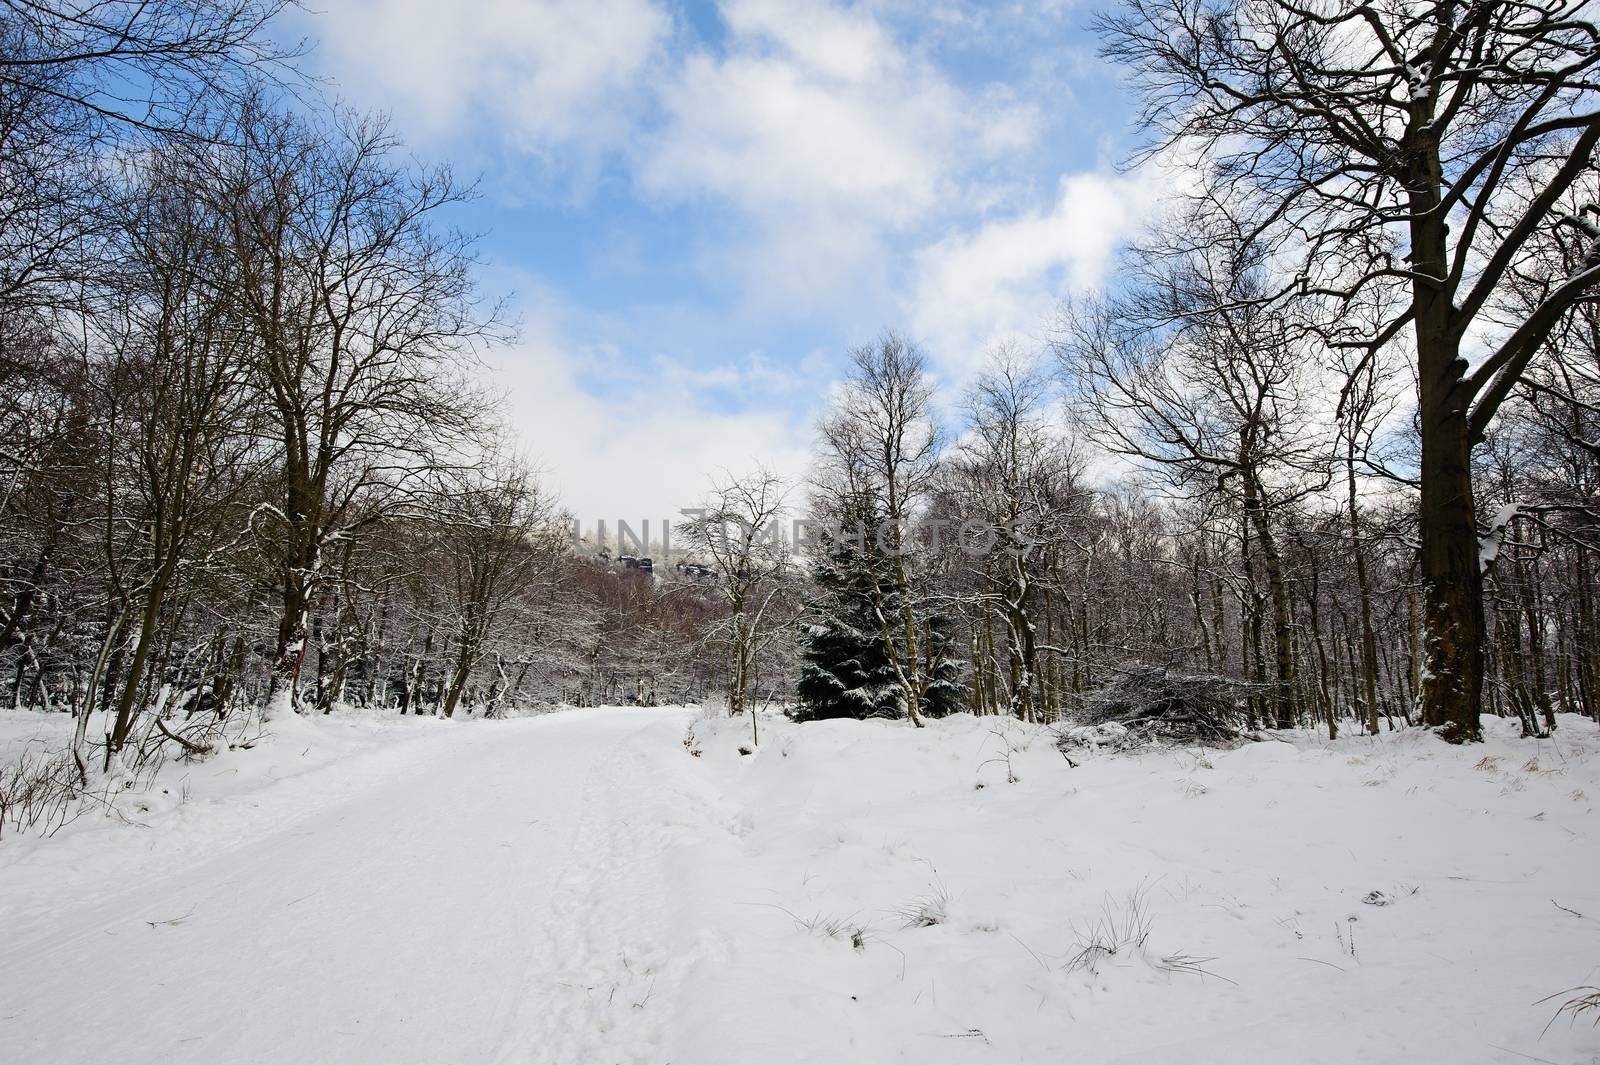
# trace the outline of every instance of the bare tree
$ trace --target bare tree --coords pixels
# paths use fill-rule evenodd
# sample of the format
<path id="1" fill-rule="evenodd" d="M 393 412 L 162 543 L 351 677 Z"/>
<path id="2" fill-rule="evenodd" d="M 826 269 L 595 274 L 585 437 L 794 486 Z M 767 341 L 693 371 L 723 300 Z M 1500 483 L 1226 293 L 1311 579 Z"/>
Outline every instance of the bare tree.
<path id="1" fill-rule="evenodd" d="M 932 386 L 923 352 L 895 333 L 887 333 L 875 343 L 851 351 L 852 368 L 834 409 L 821 425 L 824 466 L 849 494 L 867 496 L 881 504 L 883 526 L 871 532 L 890 561 L 889 583 L 873 579 L 875 607 L 892 666 L 904 694 L 907 715 L 918 728 L 923 725 L 921 709 L 933 676 L 927 651 L 924 598 L 914 579 L 910 526 L 927 499 L 937 471 L 943 441 L 932 415 Z"/>
<path id="2" fill-rule="evenodd" d="M 1373 437 L 1393 406 L 1377 359 L 1362 359 L 1364 365 L 1345 370 L 1346 382 L 1343 392 L 1343 416 L 1339 422 L 1339 460 L 1345 471 L 1345 513 L 1348 520 L 1352 558 L 1357 586 L 1360 636 L 1363 715 L 1363 722 L 1371 735 L 1379 732 L 1378 661 L 1377 639 L 1373 619 L 1373 592 L 1371 574 L 1371 549 L 1367 541 L 1366 524 L 1359 491 L 1360 473 L 1373 446 Z"/>
<path id="3" fill-rule="evenodd" d="M 437 468 L 448 465 L 482 423 L 482 407 L 458 370 L 472 343 L 493 333 L 495 310 L 482 313 L 475 301 L 468 239 L 434 224 L 439 211 L 466 195 L 444 168 L 415 173 L 394 160 L 398 145 L 382 121 L 341 114 L 328 129 L 264 111 L 254 101 L 241 110 L 232 146 L 218 153 L 217 207 L 228 219 L 243 312 L 256 339 L 255 380 L 276 424 L 281 451 L 280 498 L 257 509 L 281 578 L 282 608 L 273 685 L 281 699 L 291 698 L 306 647 L 307 620 L 330 544 L 350 536 L 411 500 Z"/>
<path id="4" fill-rule="evenodd" d="M 1097 21 L 1107 57 L 1124 66 L 1146 102 L 1140 121 L 1153 135 L 1152 151 L 1182 144 L 1198 148 L 1212 185 L 1259 200 L 1264 220 L 1257 231 L 1302 254 L 1299 287 L 1329 303 L 1336 342 L 1374 353 L 1408 337 L 1415 346 L 1421 457 L 1421 561 L 1427 658 L 1422 697 L 1424 719 L 1459 740 L 1477 739 L 1484 662 L 1482 589 L 1470 455 L 1505 399 L 1575 300 L 1600 281 L 1600 233 L 1590 209 L 1564 214 L 1555 207 L 1590 164 L 1600 137 L 1599 35 L 1581 0 L 1541 0 L 1520 4 L 1454 0 L 1388 6 L 1290 0 L 1129 0 Z M 1582 234 L 1587 244 L 1579 262 L 1521 317 L 1494 329 L 1488 313 L 1534 234 L 1561 226 Z M 1479 350 L 1469 336 L 1487 326 L 1492 336 Z M 1394 313 L 1357 313 L 1387 306 L 1397 290 Z M 1533 195 L 1522 195 L 1529 174 L 1535 175 Z"/>
<path id="5" fill-rule="evenodd" d="M 744 477 L 723 476 L 682 528 L 684 548 L 710 560 L 711 580 L 726 610 L 726 617 L 706 632 L 708 638 L 721 639 L 728 648 L 728 712 L 737 716 L 751 706 L 752 684 L 759 656 L 773 641 L 791 629 L 795 614 L 792 592 L 795 573 L 789 545 L 780 524 L 786 510 L 784 482 L 770 471 L 758 468 Z"/>
<path id="6" fill-rule="evenodd" d="M 1077 414 L 1111 449 L 1153 463 L 1169 486 L 1198 497 L 1218 493 L 1234 504 L 1259 553 L 1271 604 L 1275 675 L 1272 706 L 1278 727 L 1292 727 L 1296 720 L 1296 679 L 1289 591 L 1276 527 L 1280 510 L 1326 485 L 1328 445 L 1313 428 L 1306 351 L 1287 312 L 1261 299 L 1270 284 L 1261 250 L 1235 218 L 1214 206 L 1186 214 L 1172 229 L 1185 235 L 1179 244 L 1141 251 L 1129 290 L 1117 299 L 1066 308 L 1059 348 Z"/>
<path id="7" fill-rule="evenodd" d="M 189 133 L 188 120 L 203 103 L 238 91 L 255 76 L 277 74 L 300 46 L 283 47 L 268 33 L 268 26 L 295 0 L 0 0 L 0 23 L 9 45 L 0 55 L 0 91 L 43 95 L 109 122 L 165 133 Z"/>
<path id="8" fill-rule="evenodd" d="M 949 521 L 959 521 L 956 559 L 980 566 L 982 610 L 997 610 L 1005 629 L 1008 662 L 1006 710 L 1025 720 L 1038 720 L 1051 710 L 1039 663 L 1040 650 L 1057 653 L 1055 646 L 1042 647 L 1035 619 L 1041 604 L 1037 576 L 1065 539 L 1076 500 L 1076 468 L 1067 440 L 1047 419 L 1054 392 L 1037 360 L 1008 345 L 996 349 L 966 395 L 966 430 L 948 463 L 943 487 L 956 504 Z M 1046 706 L 1037 706 L 1036 690 L 1045 697 Z"/>
<path id="9" fill-rule="evenodd" d="M 220 530 L 218 509 L 232 503 L 249 475 L 246 460 L 256 446 L 250 430 L 248 371 L 253 342 L 240 317 L 234 283 L 237 273 L 223 253 L 221 218 L 209 211 L 186 152 L 155 152 L 133 174 L 140 188 L 126 221 L 128 301 L 122 314 L 105 316 L 116 361 L 114 380 L 122 392 L 126 464 L 117 464 L 110 508 L 130 534 L 128 549 L 112 564 L 132 573 L 124 598 L 133 617 L 132 653 L 122 677 L 109 744 L 114 753 L 126 743 L 142 697 L 145 676 L 159 627 L 185 565 L 198 561 L 202 535 Z"/>
<path id="10" fill-rule="evenodd" d="M 249 91 L 252 83 L 278 80 L 300 47 L 281 45 L 268 28 L 293 0 L 0 0 L 0 315 L 26 309 L 71 307 L 101 279 L 105 246 L 120 214 L 103 163 L 122 145 L 205 139 L 218 131 L 205 117 L 210 110 Z"/>
<path id="11" fill-rule="evenodd" d="M 491 455 L 481 466 L 458 478 L 445 503 L 443 553 L 452 576 L 449 587 L 454 626 L 454 658 L 441 710 L 443 716 L 452 717 L 468 680 L 486 654 L 491 638 L 504 619 L 509 605 L 519 597 L 545 591 L 544 580 L 565 550 L 565 531 L 556 525 L 553 501 L 541 488 L 531 469 L 519 460 Z"/>

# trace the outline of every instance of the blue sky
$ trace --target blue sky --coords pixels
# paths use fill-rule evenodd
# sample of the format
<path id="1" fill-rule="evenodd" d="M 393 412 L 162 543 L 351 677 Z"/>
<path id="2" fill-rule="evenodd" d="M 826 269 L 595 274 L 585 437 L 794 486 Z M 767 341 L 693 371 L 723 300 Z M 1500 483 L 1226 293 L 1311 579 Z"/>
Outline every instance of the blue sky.
<path id="1" fill-rule="evenodd" d="M 1085 29 L 1091 9 L 1081 4 L 793 0 L 486 0 L 468 5 L 409 0 L 333 0 L 298 26 L 315 45 L 310 63 L 347 103 L 388 111 L 415 154 L 481 178 L 479 198 L 455 219 L 481 236 L 485 291 L 512 294 L 521 337 L 490 356 L 524 450 L 544 465 L 565 500 L 582 519 L 660 518 L 694 502 L 717 469 L 738 472 L 758 462 L 797 476 L 847 349 L 892 326 L 926 347 L 952 400 L 997 341 L 1039 342 L 1062 295 L 1098 284 L 1117 242 L 1131 233 L 1158 192 L 1154 179 L 1116 170 L 1129 145 L 1130 106 Z"/>

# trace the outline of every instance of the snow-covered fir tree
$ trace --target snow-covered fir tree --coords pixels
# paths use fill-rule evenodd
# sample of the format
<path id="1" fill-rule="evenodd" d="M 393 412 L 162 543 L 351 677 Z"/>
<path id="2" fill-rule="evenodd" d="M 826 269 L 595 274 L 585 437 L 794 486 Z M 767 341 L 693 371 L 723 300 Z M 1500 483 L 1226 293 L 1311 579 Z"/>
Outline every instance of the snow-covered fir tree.
<path id="1" fill-rule="evenodd" d="M 927 637 L 929 682 L 921 711 L 930 718 L 941 718 L 964 709 L 969 689 L 965 681 L 965 663 L 952 652 L 958 646 L 954 620 L 945 614 L 929 615 Z"/>
<path id="2" fill-rule="evenodd" d="M 886 617 L 897 617 L 901 606 L 888 558 L 878 549 L 875 532 L 882 520 L 882 507 L 864 496 L 852 496 L 841 506 L 839 520 L 821 535 L 812 570 L 815 591 L 808 616 L 802 623 L 802 666 L 797 688 L 799 703 L 795 716 L 801 720 L 878 716 L 899 717 L 905 714 L 905 697 L 896 675 L 878 604 Z M 951 654 L 955 638 L 952 620 L 942 615 L 927 615 L 923 642 L 928 682 L 919 710 L 929 717 L 942 717 L 961 710 L 966 693 L 962 663 Z"/>
<path id="3" fill-rule="evenodd" d="M 801 720 L 903 715 L 904 702 L 874 608 L 873 583 L 888 584 L 887 566 L 873 544 L 870 530 L 875 526 L 877 509 L 868 499 L 853 496 L 843 504 L 837 525 L 822 532 L 811 570 L 815 588 L 808 615 L 802 622 L 802 660 L 796 717 Z"/>

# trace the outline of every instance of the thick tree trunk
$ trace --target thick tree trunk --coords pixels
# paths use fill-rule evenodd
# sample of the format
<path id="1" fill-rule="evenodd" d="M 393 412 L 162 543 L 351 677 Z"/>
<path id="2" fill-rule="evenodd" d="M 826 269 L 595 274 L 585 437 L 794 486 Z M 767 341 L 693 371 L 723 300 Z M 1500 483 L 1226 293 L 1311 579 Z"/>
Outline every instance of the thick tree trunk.
<path id="1" fill-rule="evenodd" d="M 1419 280 L 1417 335 L 1419 366 L 1419 420 L 1421 432 L 1421 498 L 1419 516 L 1421 543 L 1423 669 L 1420 700 L 1423 722 L 1456 743 L 1480 739 L 1479 718 L 1484 666 L 1482 643 L 1484 620 L 1480 559 L 1471 468 L 1467 400 L 1461 378 L 1464 366 L 1447 331 L 1447 312 L 1442 295 L 1432 301 L 1420 297 L 1429 287 Z M 1444 269 L 1442 234 L 1434 252 L 1423 251 L 1415 267 Z"/>
<path id="2" fill-rule="evenodd" d="M 1463 378 L 1467 363 L 1461 359 L 1449 288 L 1448 224 L 1439 204 L 1443 179 L 1432 116 L 1433 99 L 1418 99 L 1408 146 L 1413 327 L 1417 349 L 1421 454 L 1419 522 L 1423 603 L 1423 669 L 1421 698 L 1422 722 L 1453 742 L 1477 741 L 1484 666 L 1482 580 L 1471 465 L 1470 394 Z"/>
<path id="3" fill-rule="evenodd" d="M 320 562 L 319 534 L 314 528 L 294 529 L 295 556 L 288 560 L 283 573 L 283 595 L 268 705 L 269 714 L 278 703 L 292 709 L 297 685 L 308 642 L 308 618 Z"/>
<path id="4" fill-rule="evenodd" d="M 1037 668 L 1037 653 L 1034 627 L 1025 608 L 1030 578 L 1024 557 L 1018 552 L 1011 557 L 1007 583 L 1006 606 L 1012 689 L 1011 694 L 1011 713 L 1019 719 L 1031 722 L 1035 720 L 1033 689 Z"/>
<path id="5" fill-rule="evenodd" d="M 488 626 L 480 616 L 475 599 L 473 604 L 469 605 L 458 639 L 458 649 L 446 692 L 443 699 L 442 715 L 447 718 L 452 717 L 472 670 L 482 638 L 485 634 Z"/>
<path id="6" fill-rule="evenodd" d="M 471 648 L 464 644 L 459 654 L 442 706 L 442 717 L 452 718 L 471 670 Z"/>
<path id="7" fill-rule="evenodd" d="M 1459 371 L 1443 371 L 1446 381 L 1429 385 L 1430 374 L 1424 370 L 1422 392 L 1422 483 L 1420 519 L 1423 590 L 1423 638 L 1422 715 L 1425 726 L 1441 727 L 1446 738 L 1459 742 L 1480 739 L 1479 718 L 1483 673 L 1482 637 L 1484 625 L 1481 573 L 1465 411 L 1451 401 L 1448 380 L 1459 378 Z"/>
<path id="8" fill-rule="evenodd" d="M 271 676 L 269 702 L 283 699 L 286 692 L 291 707 L 308 636 L 306 622 L 306 604 L 299 588 L 285 592 L 282 616 L 278 625 L 277 646 Z"/>

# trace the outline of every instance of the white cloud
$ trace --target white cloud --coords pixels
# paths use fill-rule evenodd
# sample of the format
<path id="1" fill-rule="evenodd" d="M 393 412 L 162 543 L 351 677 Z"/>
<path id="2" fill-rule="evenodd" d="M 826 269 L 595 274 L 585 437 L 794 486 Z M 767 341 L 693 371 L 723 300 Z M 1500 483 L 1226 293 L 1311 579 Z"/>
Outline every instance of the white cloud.
<path id="1" fill-rule="evenodd" d="M 1002 88 L 963 89 L 861 8 L 842 8 L 822 0 L 728 0 L 720 8 L 729 33 L 719 51 L 689 54 L 674 79 L 659 90 L 664 122 L 645 139 L 634 160 L 641 188 L 666 202 L 710 202 L 734 207 L 740 225 L 700 258 L 718 275 L 737 279 L 742 288 L 772 302 L 799 300 L 804 310 L 842 294 L 884 284 L 892 240 L 987 193 L 971 186 L 984 165 L 1032 146 L 1037 112 Z"/>
<path id="2" fill-rule="evenodd" d="M 759 462 L 797 484 L 807 462 L 809 404 L 772 398 L 794 391 L 796 381 L 756 355 L 730 367 L 691 370 L 658 355 L 645 360 L 568 343 L 558 307 L 546 304 L 525 309 L 522 341 L 490 354 L 495 386 L 506 390 L 511 424 L 528 455 L 545 469 L 563 504 L 590 529 L 596 520 L 637 522 L 648 517 L 656 534 L 661 519 L 677 519 L 679 509 L 695 505 L 705 494 L 710 476 L 722 470 L 743 474 Z M 718 389 L 734 389 L 765 398 L 731 411 L 712 399 Z"/>
<path id="3" fill-rule="evenodd" d="M 947 367 L 966 369 L 977 365 L 994 342 L 1016 335 L 1041 336 L 1053 306 L 1067 293 L 1099 286 L 1115 248 L 1142 219 L 1158 193 L 1149 180 L 1087 172 L 1063 177 L 1054 203 L 1047 208 L 996 218 L 925 247 L 916 256 L 915 279 L 907 310 L 913 331 Z"/>
<path id="4" fill-rule="evenodd" d="M 722 56 L 700 53 L 689 57 L 676 81 L 662 90 L 667 123 L 652 139 L 641 161 L 641 178 L 647 189 L 677 197 L 719 196 L 754 215 L 777 218 L 794 211 L 806 216 L 824 212 L 888 226 L 904 225 L 940 205 L 964 170 L 1001 152 L 1027 145 L 1032 133 L 1031 111 L 997 94 L 970 94 L 957 88 L 933 66 L 908 53 L 876 20 L 858 10 L 845 10 L 821 1 L 730 0 L 721 7 L 730 34 Z"/>
<path id="5" fill-rule="evenodd" d="M 318 17 L 316 29 L 322 40 L 321 67 L 336 79 L 342 92 L 364 104 L 397 112 L 410 139 L 423 142 L 481 136 L 486 126 L 525 152 L 608 147 L 627 135 L 640 78 L 671 30 L 671 18 L 652 0 L 476 0 L 472 3 L 441 4 L 434 0 L 341 0 Z"/>

